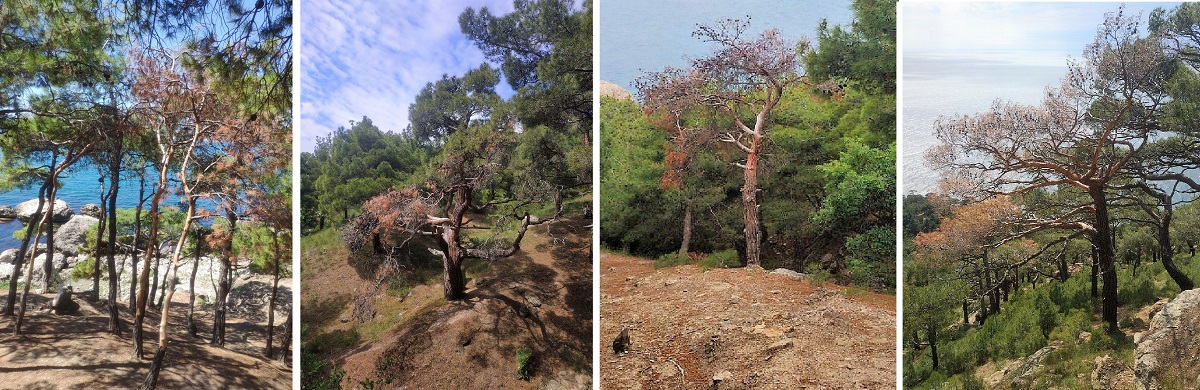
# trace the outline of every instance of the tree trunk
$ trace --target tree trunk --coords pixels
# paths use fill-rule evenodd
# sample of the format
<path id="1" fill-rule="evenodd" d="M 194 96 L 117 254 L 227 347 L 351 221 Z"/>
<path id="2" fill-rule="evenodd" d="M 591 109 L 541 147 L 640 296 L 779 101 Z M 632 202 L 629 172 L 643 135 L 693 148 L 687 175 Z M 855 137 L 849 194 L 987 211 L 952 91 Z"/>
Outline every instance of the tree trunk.
<path id="1" fill-rule="evenodd" d="M 1099 273 L 1099 254 L 1097 250 L 1095 242 L 1093 242 L 1091 250 L 1091 273 L 1090 277 L 1091 287 L 1091 296 L 1095 298 L 1099 297 L 1098 283 Z"/>
<path id="2" fill-rule="evenodd" d="M 156 388 L 158 378 L 165 356 L 165 346 L 160 345 L 157 349 L 154 355 L 150 369 L 150 372 L 139 389 L 142 390 L 152 390 Z"/>
<path id="3" fill-rule="evenodd" d="M 98 227 L 96 233 L 96 247 L 94 248 L 93 265 L 93 283 L 92 296 L 94 301 L 99 301 L 100 298 L 99 291 L 100 271 L 102 242 L 102 236 L 105 229 L 106 222 L 103 217 L 105 215 L 107 204 L 107 197 L 104 190 L 103 177 L 100 178 L 100 187 L 101 199 L 100 203 L 101 211 L 101 218 L 98 222 Z"/>
<path id="4" fill-rule="evenodd" d="M 139 274 L 137 267 L 138 267 L 139 246 L 141 245 L 141 228 L 143 204 L 145 199 L 145 181 L 144 174 L 139 176 L 139 201 L 135 210 L 133 251 L 130 256 L 131 268 L 131 276 L 129 296 L 129 309 L 131 313 L 136 313 L 136 308 Z"/>
<path id="5" fill-rule="evenodd" d="M 224 211 L 229 227 L 230 237 L 223 244 L 216 295 L 213 325 L 213 333 L 209 344 L 221 346 L 225 346 L 225 335 L 226 315 L 228 308 L 227 302 L 231 283 L 230 277 L 233 252 L 233 246 L 232 235 L 236 228 L 238 217 L 235 210 L 227 206 Z"/>
<path id="6" fill-rule="evenodd" d="M 1195 288 L 1193 281 L 1174 264 L 1173 257 L 1174 254 L 1170 236 L 1170 226 L 1173 216 L 1171 200 L 1169 196 L 1164 203 L 1164 207 L 1161 220 L 1157 228 L 1160 258 L 1163 265 L 1170 276 L 1180 288 L 1182 292 Z M 1191 221 L 1192 224 L 1197 221 Z"/>
<path id="7" fill-rule="evenodd" d="M 279 344 L 279 352 L 277 358 L 282 361 L 286 362 L 290 367 L 291 361 L 288 357 L 290 354 L 290 347 L 292 343 L 292 325 L 293 311 L 289 309 L 287 318 L 282 326 L 281 336 L 281 340 Z"/>
<path id="8" fill-rule="evenodd" d="M 1095 206 L 1096 228 L 1095 241 L 1098 252 L 1099 266 L 1103 283 L 1102 290 L 1102 319 L 1107 325 L 1108 332 L 1113 333 L 1118 332 L 1117 315 L 1117 277 L 1115 267 L 1115 258 L 1106 196 L 1103 185 L 1092 185 L 1089 193 Z"/>
<path id="9" fill-rule="evenodd" d="M 168 330 L 170 304 L 172 300 L 175 287 L 178 281 L 177 273 L 183 249 L 186 243 L 187 233 L 191 227 L 192 221 L 195 214 L 196 197 L 187 194 L 188 198 L 188 208 L 179 239 L 174 248 L 170 265 L 165 273 L 170 277 L 165 278 L 161 290 L 165 292 L 165 296 L 161 303 L 161 309 L 160 322 L 158 328 L 158 348 L 156 352 L 155 361 L 147 378 L 147 383 L 152 383 L 157 380 L 158 372 L 161 367 L 163 358 L 169 345 L 169 328 Z"/>
<path id="10" fill-rule="evenodd" d="M 10 277 L 9 288 L 6 305 L 4 308 L 3 316 L 10 317 L 15 315 L 15 309 L 17 301 L 17 290 L 21 274 L 20 270 L 24 264 L 25 258 L 28 254 L 31 240 L 36 234 L 35 229 L 37 225 L 31 220 L 26 226 L 26 231 L 14 261 L 14 266 L 12 274 Z M 48 188 L 48 183 L 44 183 L 39 190 L 38 196 L 39 202 L 34 215 L 40 215 L 44 202 L 42 201 Z M 36 252 L 36 241 L 33 246 L 35 246 L 34 252 Z"/>
<path id="11" fill-rule="evenodd" d="M 746 265 L 761 266 L 760 250 L 761 234 L 757 200 L 757 172 L 762 139 L 762 128 L 757 135 L 752 135 L 750 149 L 747 153 L 744 171 L 744 181 L 742 192 L 745 242 L 746 240 Z"/>
<path id="12" fill-rule="evenodd" d="M 968 325 L 970 324 L 969 319 L 969 301 L 967 298 L 963 298 L 962 302 L 963 324 Z"/>
<path id="13" fill-rule="evenodd" d="M 936 326 L 932 326 L 928 328 L 929 338 L 929 344 L 931 348 L 932 367 L 935 372 L 939 367 L 939 358 L 937 350 L 937 341 Z"/>
<path id="14" fill-rule="evenodd" d="M 133 328 L 134 352 L 134 357 L 140 359 L 143 354 L 142 328 L 144 321 L 149 291 L 149 281 L 150 263 L 156 256 L 156 251 L 153 247 L 157 247 L 159 220 L 159 206 L 166 191 L 166 170 L 169 166 L 165 164 L 160 169 L 160 175 L 158 184 L 153 196 L 149 213 L 150 221 L 150 228 L 147 239 L 147 245 L 146 258 L 142 268 L 136 306 L 135 320 Z"/>
<path id="15" fill-rule="evenodd" d="M 195 308 L 195 281 L 199 263 L 200 263 L 201 235 L 200 229 L 196 229 L 194 243 L 195 250 L 194 257 L 193 269 L 189 279 L 189 298 L 187 318 L 187 324 L 190 336 L 195 337 L 197 333 L 197 326 L 194 320 Z"/>
<path id="16" fill-rule="evenodd" d="M 20 307 L 14 325 L 14 336 L 19 336 L 27 306 L 27 299 L 29 294 L 32 281 L 32 275 L 34 271 L 36 250 L 30 254 L 30 258 L 28 262 L 28 272 L 26 272 L 26 279 L 24 288 L 20 300 Z M 37 223 L 40 227 L 47 220 L 52 218 L 52 213 L 47 212 L 42 214 L 41 222 Z M 39 241 L 42 235 L 41 229 L 37 229 L 38 233 L 33 238 L 33 243 Z"/>
<path id="17" fill-rule="evenodd" d="M 266 346 L 264 352 L 264 356 L 269 359 L 273 356 L 274 314 L 278 292 L 278 285 L 280 278 L 280 249 L 278 233 L 273 231 L 272 235 L 274 251 L 273 272 L 273 285 L 268 307 L 267 335 L 266 340 Z"/>
<path id="18" fill-rule="evenodd" d="M 43 218 L 45 230 L 46 244 L 46 259 L 44 263 L 45 276 L 43 287 L 43 293 L 49 293 L 53 291 L 53 281 L 55 272 L 53 260 L 54 248 L 54 239 L 53 218 L 57 187 L 57 172 L 52 170 L 50 179 L 51 183 L 50 185 L 47 210 L 45 214 L 51 216 L 48 218 Z"/>
<path id="19" fill-rule="evenodd" d="M 693 218 L 693 206 L 690 204 L 686 204 L 683 222 L 682 238 L 679 253 L 686 256 L 689 252 L 689 249 L 692 232 Z"/>

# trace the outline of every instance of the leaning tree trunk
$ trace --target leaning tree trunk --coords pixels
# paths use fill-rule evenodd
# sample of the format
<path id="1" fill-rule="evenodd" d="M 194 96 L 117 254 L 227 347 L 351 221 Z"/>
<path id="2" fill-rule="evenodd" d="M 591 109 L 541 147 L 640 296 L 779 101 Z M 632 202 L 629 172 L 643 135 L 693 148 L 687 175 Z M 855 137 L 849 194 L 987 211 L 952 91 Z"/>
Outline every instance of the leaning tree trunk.
<path id="1" fill-rule="evenodd" d="M 175 246 L 170 265 L 166 272 L 170 276 L 164 280 L 162 291 L 166 292 L 161 304 L 160 322 L 158 328 L 158 345 L 155 356 L 145 383 L 151 386 L 147 388 L 153 389 L 156 384 L 168 346 L 169 336 L 168 328 L 170 304 L 172 300 L 175 287 L 178 280 L 177 275 L 180 260 L 195 211 L 196 197 L 188 195 L 188 208 L 179 239 Z"/>
<path id="2" fill-rule="evenodd" d="M 1157 228 L 1158 239 L 1161 262 L 1171 278 L 1175 281 L 1182 291 L 1186 291 L 1194 288 L 1194 284 L 1192 280 L 1176 266 L 1173 260 L 1173 248 L 1171 244 L 1170 233 L 1170 225 L 1172 221 L 1173 213 L 1171 199 L 1168 197 L 1165 201 L 1160 223 Z"/>
<path id="3" fill-rule="evenodd" d="M 30 288 L 32 281 L 32 275 L 34 271 L 36 253 L 36 249 L 30 255 L 24 288 L 20 299 L 19 310 L 14 325 L 14 336 L 19 336 L 27 306 L 27 299 L 30 292 Z M 41 215 L 41 222 L 37 223 L 40 227 L 47 219 L 52 219 L 52 213 L 47 212 Z M 39 241 L 42 235 L 40 228 L 34 237 L 34 242 Z"/>
<path id="4" fill-rule="evenodd" d="M 156 255 L 153 247 L 157 246 L 159 222 L 159 207 L 166 190 L 166 166 L 161 168 L 159 181 L 151 202 L 151 207 L 149 212 L 150 222 L 150 228 L 147 239 L 148 247 L 145 260 L 141 272 L 136 305 L 135 321 L 133 327 L 134 357 L 141 359 L 144 351 L 142 329 L 146 312 L 149 289 L 149 281 L 150 263 Z"/>
<path id="5" fill-rule="evenodd" d="M 9 290 L 6 305 L 4 308 L 3 316 L 9 317 L 15 315 L 15 309 L 17 301 L 17 291 L 21 274 L 21 270 L 28 253 L 31 239 L 36 235 L 35 231 L 37 224 L 31 219 L 26 227 L 25 235 L 14 259 L 14 268 L 9 283 Z M 39 190 L 38 197 L 39 201 L 34 216 L 41 215 L 44 202 L 42 201 L 48 188 L 48 183 L 45 183 Z"/>
<path id="6" fill-rule="evenodd" d="M 1089 191 L 1095 210 L 1096 223 L 1095 227 L 1096 231 L 1093 237 L 1097 250 L 1100 270 L 1100 276 L 1103 282 L 1101 294 L 1102 300 L 1102 319 L 1107 325 L 1107 332 L 1114 333 L 1118 331 L 1117 316 L 1117 277 L 1115 267 L 1115 255 L 1113 246 L 1107 200 L 1103 185 L 1093 185 Z"/>

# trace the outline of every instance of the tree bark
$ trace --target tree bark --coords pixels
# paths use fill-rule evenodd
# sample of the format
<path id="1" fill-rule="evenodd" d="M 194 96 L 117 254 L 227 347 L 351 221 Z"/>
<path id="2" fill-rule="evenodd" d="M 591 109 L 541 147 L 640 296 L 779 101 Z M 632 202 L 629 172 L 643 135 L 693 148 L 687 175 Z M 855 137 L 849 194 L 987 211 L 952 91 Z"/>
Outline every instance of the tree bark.
<path id="1" fill-rule="evenodd" d="M 177 273 L 182 253 L 195 212 L 196 198 L 188 193 L 188 207 L 182 230 L 178 242 L 176 243 L 169 268 L 166 272 L 169 276 L 165 280 L 161 290 L 165 292 L 165 296 L 161 303 L 161 309 L 160 322 L 158 328 L 158 347 L 155 357 L 155 361 L 147 378 L 147 382 L 151 383 L 151 389 L 156 380 L 169 344 L 169 331 L 168 327 L 170 304 L 173 297 L 174 288 L 178 280 Z"/>
<path id="2" fill-rule="evenodd" d="M 136 307 L 139 275 L 138 268 L 138 264 L 139 248 L 141 244 L 142 211 L 145 198 L 145 180 L 144 175 L 139 175 L 139 202 L 135 209 L 134 226 L 134 236 L 132 252 L 130 256 L 131 270 L 130 276 L 131 276 L 129 295 L 129 309 L 132 314 L 136 313 Z"/>
<path id="3" fill-rule="evenodd" d="M 1106 194 L 1102 185 L 1091 185 L 1089 192 L 1095 206 L 1096 230 L 1094 238 L 1098 254 L 1099 265 L 1102 282 L 1102 319 L 1107 325 L 1107 332 L 1114 333 L 1118 331 L 1117 316 L 1117 277 L 1115 267 L 1115 255 L 1113 246 Z"/>
<path id="4" fill-rule="evenodd" d="M 189 298 L 187 318 L 187 324 L 190 336 L 195 337 L 197 333 L 197 326 L 194 320 L 195 308 L 195 281 L 199 263 L 200 263 L 201 235 L 200 229 L 195 229 L 194 248 L 195 246 L 193 269 L 189 278 Z"/>
<path id="5" fill-rule="evenodd" d="M 15 315 L 15 309 L 17 301 L 17 291 L 21 274 L 20 270 L 24 264 L 25 258 L 28 254 L 31 240 L 36 234 L 35 229 L 37 225 L 32 220 L 26 226 L 26 232 L 14 261 L 13 273 L 10 277 L 9 290 L 6 305 L 4 309 L 3 316 L 10 317 Z M 49 185 L 45 182 L 39 190 L 38 195 L 39 202 L 34 215 L 40 215 L 42 211 L 44 203 L 44 197 Z M 36 252 L 36 242 L 34 252 Z"/>
<path id="6" fill-rule="evenodd" d="M 1091 251 L 1091 273 L 1090 277 L 1091 287 L 1091 295 L 1094 299 L 1099 297 L 1098 283 L 1099 275 L 1099 254 L 1093 239 Z"/>
<path id="7" fill-rule="evenodd" d="M 146 258 L 142 269 L 136 305 L 135 321 L 133 326 L 134 356 L 140 359 L 143 354 L 142 328 L 144 321 L 149 291 L 149 281 L 150 263 L 157 255 L 154 247 L 157 247 L 159 220 L 159 206 L 166 191 L 167 179 L 165 174 L 170 164 L 164 164 L 160 167 L 159 180 L 154 193 L 149 213 L 150 221 L 150 229 L 147 239 L 148 247 L 146 253 Z"/>
<path id="8" fill-rule="evenodd" d="M 1173 216 L 1173 206 L 1169 197 L 1163 202 L 1164 206 L 1160 222 L 1157 228 L 1160 258 L 1165 269 L 1183 292 L 1195 288 L 1193 281 L 1174 264 L 1173 257 L 1174 254 L 1170 236 L 1170 226 Z"/>
<path id="9" fill-rule="evenodd" d="M 744 232 L 746 244 L 746 265 L 761 266 L 760 250 L 761 234 L 757 200 L 757 172 L 762 139 L 762 128 L 758 128 L 758 134 L 752 134 L 750 149 L 747 153 L 744 171 L 744 181 L 742 191 L 744 227 Z"/>
<path id="10" fill-rule="evenodd" d="M 266 340 L 266 346 L 264 352 L 264 356 L 269 359 L 273 356 L 274 314 L 278 292 L 278 286 L 280 278 L 280 247 L 279 243 L 278 232 L 273 231 L 272 236 L 274 253 L 273 266 L 273 281 L 271 294 L 268 307 L 267 335 Z"/>
<path id="11" fill-rule="evenodd" d="M 693 216 L 693 206 L 690 204 L 686 204 L 685 209 L 682 231 L 682 238 L 679 253 L 686 256 L 689 253 L 689 249 L 692 232 Z"/>
<path id="12" fill-rule="evenodd" d="M 53 224 L 54 204 L 56 199 L 57 183 L 57 171 L 52 170 L 50 180 L 50 184 L 47 210 L 45 214 L 50 215 L 50 218 L 43 218 L 45 230 L 46 244 L 46 259 L 44 263 L 45 277 L 43 287 L 43 293 L 49 293 L 54 291 L 52 285 L 55 272 L 53 261 L 54 247 L 54 233 Z"/>
<path id="13" fill-rule="evenodd" d="M 29 294 L 32 281 L 32 275 L 34 271 L 36 250 L 30 254 L 30 258 L 28 262 L 28 270 L 26 273 L 26 280 L 20 300 L 20 307 L 14 325 L 13 336 L 19 336 L 27 306 L 27 299 Z M 42 214 L 42 221 L 38 223 L 39 226 L 47 220 L 52 218 L 52 213 L 47 212 Z M 36 243 L 42 236 L 41 229 L 37 229 L 38 233 L 34 237 L 32 241 Z"/>
<path id="14" fill-rule="evenodd" d="M 94 301 L 99 301 L 100 297 L 99 292 L 100 270 L 102 243 L 102 236 L 105 229 L 106 222 L 104 218 L 107 206 L 107 196 L 105 194 L 102 176 L 100 185 L 101 199 L 100 203 L 101 211 L 101 218 L 98 224 L 96 235 L 96 247 L 94 248 L 93 265 L 93 283 L 92 296 Z"/>
<path id="15" fill-rule="evenodd" d="M 225 336 L 226 314 L 228 309 L 227 302 L 230 289 L 230 274 L 233 251 L 233 244 L 232 235 L 236 228 L 238 217 L 235 210 L 231 207 L 225 207 L 225 213 L 229 226 L 230 238 L 223 243 L 224 247 L 222 251 L 216 295 L 213 325 L 213 333 L 209 344 L 221 346 L 225 346 Z"/>
<path id="16" fill-rule="evenodd" d="M 932 368 L 936 371 L 939 367 L 939 358 L 937 350 L 937 339 L 936 326 L 932 326 L 928 328 L 929 338 L 929 344 L 931 348 Z"/>

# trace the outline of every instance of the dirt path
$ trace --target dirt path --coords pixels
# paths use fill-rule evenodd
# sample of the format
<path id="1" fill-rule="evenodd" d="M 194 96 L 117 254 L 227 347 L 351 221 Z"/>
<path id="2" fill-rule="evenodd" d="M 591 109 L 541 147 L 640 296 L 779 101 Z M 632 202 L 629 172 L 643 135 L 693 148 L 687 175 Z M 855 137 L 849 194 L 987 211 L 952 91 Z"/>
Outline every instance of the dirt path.
<path id="1" fill-rule="evenodd" d="M 353 291 L 362 291 L 369 282 L 349 275 L 356 275 L 343 259 L 330 257 L 312 270 L 304 280 L 305 307 L 323 312 L 312 321 L 320 324 L 324 335 L 343 334 L 356 346 L 334 355 L 333 362 L 345 371 L 342 388 L 423 388 L 592 389 L 592 263 L 590 257 L 590 231 L 584 218 L 576 217 L 552 224 L 549 235 L 544 225 L 529 230 L 517 255 L 479 266 L 480 272 L 469 282 L 464 301 L 445 302 L 440 284 L 417 285 L 402 299 L 380 293 L 372 303 L 379 314 L 363 324 L 350 319 L 354 300 Z M 532 349 L 535 363 L 532 378 L 525 380 L 517 379 L 515 351 L 522 345 Z M 331 289 L 328 293 L 315 294 L 312 289 Z"/>
<path id="2" fill-rule="evenodd" d="M 55 315 L 35 309 L 46 305 L 54 295 L 31 295 L 21 338 L 12 336 L 13 318 L 0 318 L 0 388 L 47 389 L 90 388 L 137 388 L 146 375 L 157 344 L 158 314 L 146 315 L 145 356 L 141 359 L 133 357 L 129 318 L 126 308 L 122 305 L 123 337 L 107 333 L 107 310 L 102 306 L 77 296 L 81 309 L 77 315 Z M 159 381 L 160 388 L 251 389 L 290 388 L 292 373 L 288 365 L 245 353 L 260 353 L 263 345 L 262 324 L 234 317 L 228 320 L 227 349 L 209 346 L 206 339 L 188 337 L 185 324 L 186 294 L 177 294 L 171 310 L 172 342 Z M 197 311 L 201 326 L 211 326 L 211 312 Z"/>
<path id="3" fill-rule="evenodd" d="M 715 388 L 836 388 L 895 389 L 895 299 L 890 296 L 851 290 L 849 298 L 841 288 L 829 284 L 825 287 L 760 270 L 744 269 L 716 269 L 705 271 L 694 264 L 655 270 L 649 260 L 606 253 L 600 255 L 601 317 L 601 389 Z M 614 355 L 611 343 L 622 329 L 627 328 L 631 343 L 628 353 Z M 714 386 L 713 376 L 725 372 L 725 379 Z"/>

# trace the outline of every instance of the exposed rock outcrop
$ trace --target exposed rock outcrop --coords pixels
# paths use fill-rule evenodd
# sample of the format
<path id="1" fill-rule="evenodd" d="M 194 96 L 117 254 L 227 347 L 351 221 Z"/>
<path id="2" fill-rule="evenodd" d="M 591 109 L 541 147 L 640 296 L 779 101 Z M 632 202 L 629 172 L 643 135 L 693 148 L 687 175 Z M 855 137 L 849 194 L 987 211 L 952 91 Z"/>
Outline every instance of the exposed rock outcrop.
<path id="1" fill-rule="evenodd" d="M 11 206 L 0 206 L 0 220 L 7 220 L 16 218 L 17 214 L 15 209 Z"/>
<path id="2" fill-rule="evenodd" d="M 15 206 L 16 217 L 22 221 L 28 221 L 32 219 L 38 208 L 39 199 L 30 199 Z M 55 199 L 54 206 L 53 222 L 65 222 L 69 220 L 74 213 L 72 209 L 68 206 L 66 202 L 60 199 Z M 50 204 L 43 204 L 43 210 L 48 208 Z"/>
<path id="3" fill-rule="evenodd" d="M 79 214 L 92 217 L 98 219 L 102 218 L 102 212 L 101 207 L 95 204 L 89 203 L 81 206 L 79 210 Z"/>
<path id="4" fill-rule="evenodd" d="M 1200 368 L 1194 363 L 1200 360 L 1200 288 L 1181 292 L 1176 298 L 1165 304 L 1160 312 L 1153 317 L 1145 337 L 1141 338 L 1137 344 L 1135 356 L 1135 385 L 1137 389 L 1160 389 L 1179 388 L 1187 383 L 1195 384 L 1200 377 Z"/>
<path id="5" fill-rule="evenodd" d="M 600 96 L 605 96 L 620 100 L 633 100 L 632 93 L 616 84 L 608 81 L 600 80 L 598 83 L 598 91 Z"/>
<path id="6" fill-rule="evenodd" d="M 54 238 L 56 242 L 55 249 L 69 255 L 74 255 L 78 254 L 78 247 L 82 245 L 86 242 L 85 232 L 100 221 L 96 218 L 85 215 L 76 215 L 64 224 L 56 228 Z"/>

